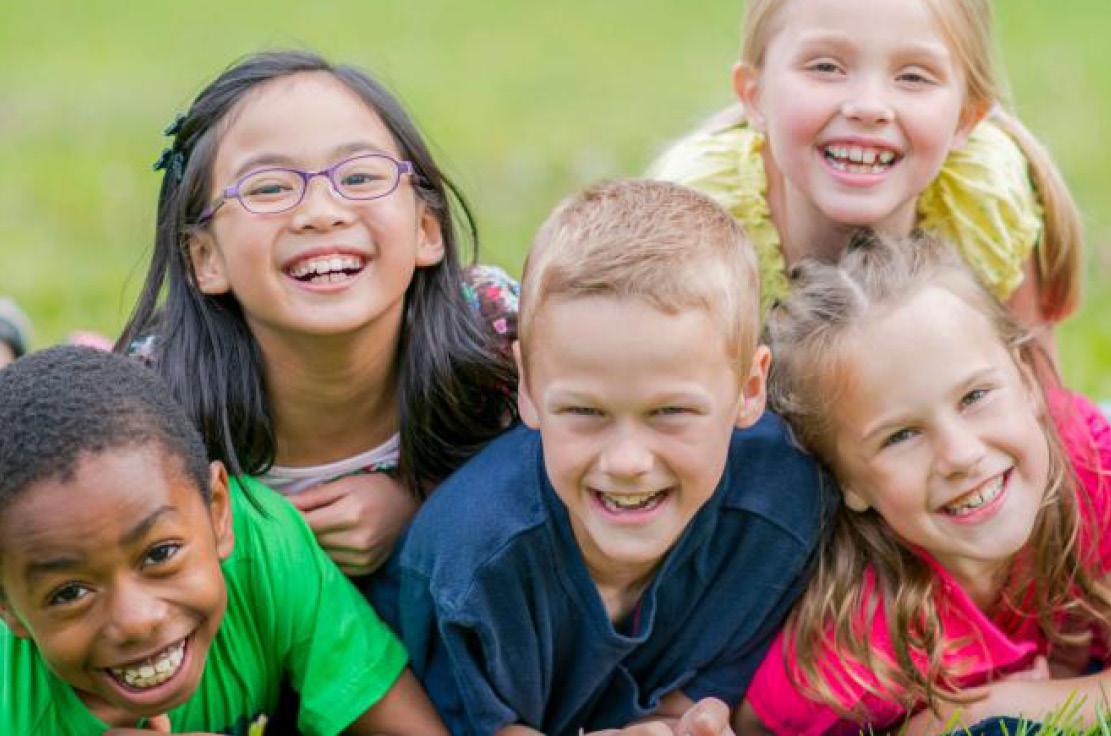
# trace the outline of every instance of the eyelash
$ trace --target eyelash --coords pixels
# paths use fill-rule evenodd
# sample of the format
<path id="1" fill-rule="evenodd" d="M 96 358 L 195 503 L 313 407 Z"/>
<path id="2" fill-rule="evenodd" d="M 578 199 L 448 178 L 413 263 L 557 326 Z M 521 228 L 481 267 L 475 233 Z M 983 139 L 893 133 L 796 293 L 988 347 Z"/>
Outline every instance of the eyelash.
<path id="1" fill-rule="evenodd" d="M 961 402 L 962 407 L 966 407 L 981 402 L 988 394 L 990 389 L 979 388 L 971 391 L 962 397 Z"/>
<path id="2" fill-rule="evenodd" d="M 83 599 L 88 592 L 88 589 L 76 583 L 66 583 L 51 592 L 48 598 L 48 605 L 55 606 L 67 605 L 76 603 Z M 70 590 L 83 591 L 83 594 L 77 597 L 66 600 L 61 600 L 62 594 Z"/>
<path id="3" fill-rule="evenodd" d="M 157 565 L 162 564 L 174 558 L 181 549 L 182 544 L 177 542 L 160 543 L 151 548 L 144 557 L 143 562 L 145 567 L 149 559 L 158 551 L 165 550 L 170 550 L 170 554 L 162 559 L 153 561 L 149 564 Z"/>

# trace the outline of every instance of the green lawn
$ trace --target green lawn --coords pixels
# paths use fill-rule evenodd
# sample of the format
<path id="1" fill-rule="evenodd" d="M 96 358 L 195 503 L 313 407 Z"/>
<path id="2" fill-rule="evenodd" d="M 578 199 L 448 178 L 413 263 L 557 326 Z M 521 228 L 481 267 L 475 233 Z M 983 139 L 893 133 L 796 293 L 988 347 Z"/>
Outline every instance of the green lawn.
<path id="1" fill-rule="evenodd" d="M 343 0 L 326 4 L 284 0 L 180 3 L 56 0 L 46 3 L 3 3 L 0 13 L 0 292 L 14 295 L 30 312 L 38 328 L 38 346 L 59 339 L 72 328 L 118 331 L 137 290 L 151 237 L 157 181 L 149 166 L 164 144 L 159 132 L 207 80 L 238 55 L 272 46 L 311 47 L 371 69 L 398 90 L 476 206 L 483 235 L 483 257 L 516 272 L 532 232 L 556 199 L 594 178 L 640 173 L 659 148 L 729 100 L 728 70 L 737 48 L 740 3 L 734 0 L 681 3 L 670 0 L 576 0 L 554 3 L 495 0 Z M 1070 384 L 1095 395 L 1111 399 L 1111 320 L 1101 319 L 1111 306 L 1105 287 L 1111 280 L 1111 220 L 1103 208 L 1111 201 L 1111 154 L 1096 126 L 1111 118 L 1111 56 L 1106 49 L 1111 7 L 1105 0 L 1067 0 L 1067 5 L 1041 0 L 1000 0 L 1000 37 L 1020 113 L 1054 151 L 1086 214 L 1089 234 L 1089 281 L 1085 307 L 1061 331 L 1064 371 Z"/>

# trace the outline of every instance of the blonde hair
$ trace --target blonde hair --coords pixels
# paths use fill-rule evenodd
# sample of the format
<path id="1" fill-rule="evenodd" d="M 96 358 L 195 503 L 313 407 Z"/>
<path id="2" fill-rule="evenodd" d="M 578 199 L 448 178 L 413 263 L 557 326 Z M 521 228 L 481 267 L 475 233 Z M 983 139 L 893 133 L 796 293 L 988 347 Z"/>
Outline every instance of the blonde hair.
<path id="1" fill-rule="evenodd" d="M 596 184 L 560 203 L 540 228 L 524 266 L 518 330 L 523 354 L 531 344 L 537 312 L 550 300 L 600 295 L 640 299 L 665 313 L 694 308 L 703 309 L 720 322 L 730 355 L 737 359 L 737 368 L 746 372 L 759 335 L 759 283 L 755 255 L 739 224 L 710 198 L 687 187 L 661 181 L 627 180 Z"/>
<path id="2" fill-rule="evenodd" d="M 807 694 L 849 716 L 836 694 L 850 684 L 888 700 L 896 699 L 909 709 L 918 702 L 936 706 L 938 698 L 957 701 L 954 667 L 943 662 L 943 654 L 965 643 L 946 637 L 935 598 L 936 577 L 924 561 L 901 543 L 884 519 L 873 510 L 855 512 L 840 508 L 829 536 L 821 549 L 815 576 L 787 623 L 788 668 Z M 805 261 L 792 269 L 792 293 L 769 313 L 767 331 L 774 358 L 768 390 L 770 405 L 790 422 L 799 440 L 837 474 L 838 468 L 832 411 L 847 377 L 844 356 L 852 334 L 864 321 L 889 312 L 927 287 L 943 288 L 988 319 L 1032 390 L 1038 391 L 1034 374 L 1035 344 L 1006 311 L 977 281 L 951 246 L 921 236 L 894 243 L 868 234 L 857 237 L 836 265 Z M 1035 610 L 1039 627 L 1051 642 L 1066 644 L 1085 643 L 1086 634 L 1065 633 L 1059 614 L 1095 623 L 1111 632 L 1111 592 L 1088 571 L 1096 560 L 1082 556 L 1078 544 L 1084 525 L 1074 472 L 1046 411 L 1041 421 L 1050 455 L 1049 483 L 1030 538 L 1012 564 L 1003 594 L 1004 606 L 1019 617 Z M 868 568 L 874 571 L 874 585 L 882 600 L 895 661 L 876 651 L 870 636 L 877 611 L 867 575 Z M 848 680 L 835 669 L 822 664 L 832 656 L 845 663 Z M 1096 541 L 1101 527 L 1095 518 L 1083 531 Z"/>
<path id="3" fill-rule="evenodd" d="M 1050 321 L 1059 321 L 1075 309 L 1079 301 L 1082 277 L 1081 259 L 1083 232 L 1080 213 L 1060 173 L 1046 149 L 1007 107 L 1009 96 L 998 70 L 993 39 L 993 14 L 990 0 L 924 0 L 964 72 L 966 87 L 964 115 L 988 114 L 989 118 L 1015 141 L 1027 159 L 1031 179 L 1043 209 L 1043 230 L 1036 254 L 1039 308 L 1043 316 Z M 779 12 L 789 0 L 748 0 L 742 29 L 741 64 L 757 70 L 762 68 L 767 47 L 776 32 Z M 719 130 L 744 120 L 742 110 L 736 106 L 714 117 L 709 126 Z"/>

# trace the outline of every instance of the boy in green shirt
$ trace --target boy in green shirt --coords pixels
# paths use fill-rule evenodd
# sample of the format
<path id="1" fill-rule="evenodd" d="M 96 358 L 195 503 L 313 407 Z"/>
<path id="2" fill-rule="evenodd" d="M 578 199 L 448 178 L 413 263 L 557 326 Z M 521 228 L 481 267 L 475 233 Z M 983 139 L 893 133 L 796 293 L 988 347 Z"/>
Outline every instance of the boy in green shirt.
<path id="1" fill-rule="evenodd" d="M 99 734 L 112 727 L 258 735 L 277 703 L 280 680 L 286 675 L 301 697 L 298 727 L 307 734 L 447 733 L 407 668 L 405 651 L 360 595 L 317 546 L 310 531 L 290 504 L 258 483 L 229 481 L 221 463 L 207 463 L 199 435 L 152 371 L 131 360 L 83 348 L 62 347 L 27 356 L 0 373 L 0 619 L 0 734 Z"/>

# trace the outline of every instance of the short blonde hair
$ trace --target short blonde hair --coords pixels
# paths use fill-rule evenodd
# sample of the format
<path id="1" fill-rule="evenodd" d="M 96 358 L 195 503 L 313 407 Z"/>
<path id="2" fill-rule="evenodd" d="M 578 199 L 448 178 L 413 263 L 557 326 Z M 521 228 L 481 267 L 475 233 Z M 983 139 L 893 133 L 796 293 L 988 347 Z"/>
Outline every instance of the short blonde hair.
<path id="1" fill-rule="evenodd" d="M 739 224 L 712 199 L 687 187 L 667 182 L 644 180 L 623 180 L 596 184 L 560 203 L 540 228 L 529 254 L 523 272 L 519 324 L 520 347 L 525 354 L 534 337 L 532 328 L 539 311 L 552 300 L 594 296 L 640 299 L 669 315 L 685 309 L 703 309 L 718 321 L 738 370 L 744 370 L 755 351 L 760 328 L 760 298 L 755 253 Z"/>
<path id="2" fill-rule="evenodd" d="M 1039 285 L 1039 307 L 1045 319 L 1058 322 L 1073 311 L 1079 303 L 1082 274 L 1083 227 L 1080 213 L 1062 176 L 1048 151 L 1009 109 L 1009 98 L 1004 77 L 1000 72 L 993 35 L 993 16 L 991 0 L 923 0 L 965 75 L 964 116 L 990 113 L 990 119 L 1014 140 L 1028 160 L 1031 178 L 1043 209 L 1044 230 L 1035 255 Z M 777 30 L 780 11 L 790 0 L 748 0 L 742 29 L 741 64 L 755 70 L 762 69 L 767 48 Z M 735 124 L 737 115 L 724 113 L 711 123 L 716 126 Z"/>

